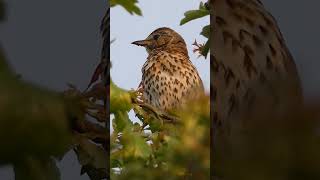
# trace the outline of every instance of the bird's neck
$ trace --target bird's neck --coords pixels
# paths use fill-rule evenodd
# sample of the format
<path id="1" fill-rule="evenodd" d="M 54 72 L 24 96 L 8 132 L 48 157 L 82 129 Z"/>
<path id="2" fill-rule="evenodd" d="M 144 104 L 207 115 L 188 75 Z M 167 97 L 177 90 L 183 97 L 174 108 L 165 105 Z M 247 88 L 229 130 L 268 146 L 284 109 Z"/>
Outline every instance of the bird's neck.
<path id="1" fill-rule="evenodd" d="M 188 54 L 187 48 L 182 46 L 168 46 L 164 47 L 161 47 L 154 49 L 149 53 L 151 54 L 155 54 L 153 53 L 157 54 L 157 53 L 165 51 L 166 52 L 170 54 L 180 54 L 184 56 L 189 57 Z"/>

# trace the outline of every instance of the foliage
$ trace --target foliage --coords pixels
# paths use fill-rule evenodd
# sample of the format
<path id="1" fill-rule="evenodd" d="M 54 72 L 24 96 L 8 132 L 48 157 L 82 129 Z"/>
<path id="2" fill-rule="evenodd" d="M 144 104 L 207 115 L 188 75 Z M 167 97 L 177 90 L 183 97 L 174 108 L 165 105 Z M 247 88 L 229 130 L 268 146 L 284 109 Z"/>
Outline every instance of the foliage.
<path id="1" fill-rule="evenodd" d="M 123 101 L 116 96 L 110 96 L 111 107 L 118 104 L 118 101 L 122 101 L 123 107 L 133 107 L 143 124 L 134 123 L 129 119 L 128 114 L 129 109 L 123 108 L 113 112 L 113 132 L 111 136 L 111 153 L 110 162 L 112 170 L 111 179 L 181 179 L 185 178 L 190 179 L 208 179 L 210 172 L 210 138 L 209 101 L 209 97 L 204 97 L 198 101 L 188 105 L 182 109 L 176 111 L 176 115 L 181 118 L 175 123 L 164 121 L 166 120 L 157 118 L 160 110 L 154 109 L 150 110 L 147 106 L 136 101 L 136 93 L 129 91 L 125 91 L 114 86 L 110 86 L 110 94 L 121 94 L 125 93 L 131 97 L 131 101 Z"/>
<path id="2" fill-rule="evenodd" d="M 4 54 L 0 48 L 0 79 L 3 84 L 0 88 L 0 140 L 1 144 L 0 155 L 0 165 L 9 164 L 14 165 L 15 179 L 32 180 L 41 180 L 45 179 L 56 180 L 60 179 L 60 172 L 56 165 L 56 161 L 62 158 L 67 151 L 73 149 L 78 156 L 79 162 L 82 166 L 81 173 L 87 173 L 91 179 L 103 179 L 107 177 L 109 166 L 108 162 L 109 136 L 108 129 L 100 123 L 107 121 L 106 114 L 106 106 L 100 102 L 106 100 L 108 87 L 101 83 L 99 79 L 92 79 L 98 82 L 86 92 L 81 92 L 71 85 L 69 89 L 62 93 L 49 90 L 21 80 L 10 68 L 5 59 Z M 4 19 L 4 3 L 0 0 L 0 19 Z"/>
<path id="3" fill-rule="evenodd" d="M 85 113 L 94 118 L 98 122 L 106 122 L 106 108 L 93 100 L 102 97 L 101 92 L 106 93 L 106 88 L 102 90 L 96 86 L 86 93 L 82 93 L 75 89 L 71 88 L 62 94 L 44 89 L 25 82 L 17 78 L 9 68 L 5 62 L 3 56 L 1 56 L 0 63 L 0 79 L 5 85 L 0 87 L 0 125 L 1 129 L 0 134 L 1 145 L 0 156 L 0 163 L 5 164 L 10 163 L 14 165 L 16 179 L 39 180 L 50 178 L 53 179 L 59 179 L 59 173 L 54 160 L 62 157 L 69 149 L 73 148 L 76 152 L 78 156 L 80 164 L 83 165 L 82 173 L 87 173 L 93 179 L 101 179 L 106 177 L 109 167 L 107 161 L 108 157 L 107 148 L 108 132 L 104 127 L 86 120 Z"/>
<path id="4" fill-rule="evenodd" d="M 185 16 L 180 22 L 180 26 L 181 25 L 185 24 L 193 20 L 204 17 L 210 15 L 209 7 L 208 2 L 209 4 L 209 0 L 207 3 L 200 2 L 199 8 L 196 10 L 190 10 L 184 13 L 184 17 Z M 207 26 L 204 26 L 201 33 L 199 33 L 208 39 L 206 43 L 204 44 L 199 44 L 195 42 L 194 44 L 197 48 L 196 47 L 195 51 L 199 51 L 200 55 L 204 56 L 206 59 L 208 52 L 209 54 L 210 46 L 210 25 L 205 25 Z"/>
<path id="5" fill-rule="evenodd" d="M 40 159 L 32 157 L 26 157 L 26 158 L 15 164 L 14 168 L 15 174 L 15 179 L 18 180 L 44 180 L 42 179 L 51 180 L 55 180 L 60 179 L 60 175 L 59 170 L 56 166 L 54 159 L 50 158 L 46 159 Z"/>
<path id="6" fill-rule="evenodd" d="M 109 130 L 107 124 L 107 108 L 106 104 L 100 102 L 106 102 L 107 98 L 107 88 L 110 87 L 105 85 L 101 78 L 96 81 L 91 81 L 91 83 L 95 83 L 91 89 L 85 92 L 81 92 L 72 86 L 64 93 L 65 97 L 68 98 L 77 99 L 72 103 L 75 104 L 80 103 L 82 107 L 81 112 L 80 111 L 81 116 L 79 116 L 73 120 L 73 125 L 72 142 L 71 146 L 74 151 L 77 155 L 79 162 L 82 167 L 81 170 L 81 174 L 85 173 L 93 180 L 108 179 L 109 175 L 108 168 L 109 170 L 109 165 L 108 161 L 109 157 Z M 99 71 L 101 73 L 97 76 L 101 76 L 103 72 Z M 85 115 L 92 117 L 88 119 Z"/>
<path id="7" fill-rule="evenodd" d="M 110 0 L 110 6 L 113 7 L 117 5 L 119 5 L 123 7 L 126 11 L 133 15 L 133 14 L 140 15 L 141 17 L 142 13 L 140 9 L 136 4 L 138 1 L 136 0 Z"/>
<path id="8" fill-rule="evenodd" d="M 16 179 L 39 180 L 49 176 L 53 179 L 58 179 L 59 173 L 55 164 L 51 157 L 58 157 L 64 154 L 68 149 L 71 137 L 68 120 L 72 115 L 69 110 L 73 109 L 78 107 L 67 107 L 68 101 L 63 99 L 63 97 L 57 93 L 22 81 L 10 69 L 5 60 L 2 52 L 0 52 L 0 78 L 3 85 L 0 89 L 0 139 L 1 143 L 0 160 L 1 165 L 9 163 L 13 164 L 15 168 Z M 26 167 L 29 167 L 27 171 Z"/>

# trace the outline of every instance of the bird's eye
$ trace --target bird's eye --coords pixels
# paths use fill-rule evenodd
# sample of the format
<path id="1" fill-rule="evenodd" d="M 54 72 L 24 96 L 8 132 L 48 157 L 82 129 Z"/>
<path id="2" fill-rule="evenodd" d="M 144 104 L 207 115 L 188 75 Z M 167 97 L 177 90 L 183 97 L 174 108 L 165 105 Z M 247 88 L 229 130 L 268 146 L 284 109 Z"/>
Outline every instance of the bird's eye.
<path id="1" fill-rule="evenodd" d="M 157 34 L 153 36 L 154 41 L 155 40 L 159 40 L 157 39 L 161 36 Z"/>

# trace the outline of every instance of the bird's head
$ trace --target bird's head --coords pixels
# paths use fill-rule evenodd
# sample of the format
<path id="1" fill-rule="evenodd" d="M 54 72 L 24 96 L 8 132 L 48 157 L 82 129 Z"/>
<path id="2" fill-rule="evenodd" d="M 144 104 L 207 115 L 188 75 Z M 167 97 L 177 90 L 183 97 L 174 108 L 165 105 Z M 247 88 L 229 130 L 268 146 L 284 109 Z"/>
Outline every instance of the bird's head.
<path id="1" fill-rule="evenodd" d="M 181 52 L 186 54 L 187 56 L 187 51 L 186 44 L 184 40 L 178 33 L 171 29 L 166 27 L 162 27 L 157 29 L 150 34 L 146 39 L 132 42 L 132 44 L 145 47 L 148 53 L 155 49 L 169 50 L 173 50 Z"/>

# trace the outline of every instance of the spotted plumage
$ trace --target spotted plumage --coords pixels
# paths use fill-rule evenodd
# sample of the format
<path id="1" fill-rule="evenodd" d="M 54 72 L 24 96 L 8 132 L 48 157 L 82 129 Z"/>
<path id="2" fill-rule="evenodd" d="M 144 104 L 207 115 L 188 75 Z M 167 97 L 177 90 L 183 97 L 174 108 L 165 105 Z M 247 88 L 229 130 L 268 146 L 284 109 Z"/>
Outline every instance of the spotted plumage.
<path id="1" fill-rule="evenodd" d="M 143 96 L 143 100 L 147 103 L 152 105 L 162 110 L 167 110 L 180 107 L 186 100 L 194 98 L 203 93 L 203 85 L 199 75 L 196 69 L 190 60 L 188 54 L 185 42 L 181 36 L 176 32 L 169 28 L 163 27 L 165 28 L 160 28 L 151 33 L 145 40 L 132 42 L 134 44 L 145 47 L 148 53 L 148 58 L 142 68 L 142 80 L 140 85 Z"/>
<path id="2" fill-rule="evenodd" d="M 292 57 L 285 44 L 285 42 L 275 20 L 270 13 L 266 11 L 262 3 L 258 0 L 211 0 L 212 19 L 211 19 L 213 39 L 211 46 L 212 55 L 211 56 L 211 76 L 211 87 L 213 107 L 213 129 L 214 133 L 219 133 L 230 134 L 235 124 L 240 124 L 236 120 L 244 110 L 248 111 L 254 107 L 262 106 L 258 103 L 261 99 L 265 99 L 273 103 L 272 108 L 279 109 L 285 107 L 286 101 L 280 92 L 280 86 L 285 84 L 288 91 L 292 96 L 292 101 L 299 102 L 301 99 L 301 94 L 300 83 L 295 64 Z"/>

